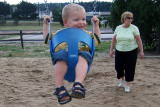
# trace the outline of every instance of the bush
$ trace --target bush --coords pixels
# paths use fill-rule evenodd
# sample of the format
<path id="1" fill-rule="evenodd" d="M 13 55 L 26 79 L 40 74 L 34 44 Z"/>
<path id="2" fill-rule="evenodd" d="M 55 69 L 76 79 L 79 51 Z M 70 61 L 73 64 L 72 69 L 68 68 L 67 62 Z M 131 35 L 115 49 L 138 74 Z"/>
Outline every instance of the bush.
<path id="1" fill-rule="evenodd" d="M 6 24 L 6 19 L 4 18 L 0 18 L 0 26 L 2 26 Z"/>
<path id="2" fill-rule="evenodd" d="M 13 25 L 18 26 L 19 24 L 19 19 L 18 18 L 14 18 L 14 20 Z"/>
<path id="3" fill-rule="evenodd" d="M 91 20 L 88 20 L 86 21 L 88 25 L 91 25 Z"/>

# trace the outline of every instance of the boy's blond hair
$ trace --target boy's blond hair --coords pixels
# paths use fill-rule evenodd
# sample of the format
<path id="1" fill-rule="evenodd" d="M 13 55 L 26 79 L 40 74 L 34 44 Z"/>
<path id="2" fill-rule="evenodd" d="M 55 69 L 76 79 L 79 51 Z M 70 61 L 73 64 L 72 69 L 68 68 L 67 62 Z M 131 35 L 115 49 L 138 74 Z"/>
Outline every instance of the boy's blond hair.
<path id="1" fill-rule="evenodd" d="M 69 15 L 72 11 L 83 11 L 81 10 L 85 11 L 84 7 L 81 6 L 77 4 L 73 3 L 69 4 L 68 4 L 63 8 L 62 13 L 62 18 L 63 20 L 67 20 Z"/>
<path id="2" fill-rule="evenodd" d="M 121 15 L 121 22 L 124 23 L 125 19 L 128 17 L 133 17 L 133 14 L 130 12 L 127 11 L 125 12 Z"/>

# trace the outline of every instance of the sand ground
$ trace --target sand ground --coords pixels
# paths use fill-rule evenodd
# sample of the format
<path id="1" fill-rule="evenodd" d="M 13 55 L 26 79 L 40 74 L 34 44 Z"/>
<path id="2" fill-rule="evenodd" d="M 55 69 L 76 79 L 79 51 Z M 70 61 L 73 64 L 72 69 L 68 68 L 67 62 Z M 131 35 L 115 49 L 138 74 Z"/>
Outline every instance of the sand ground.
<path id="1" fill-rule="evenodd" d="M 82 99 L 74 99 L 69 103 L 62 106 L 65 107 L 159 107 L 160 105 L 160 58 L 144 58 L 143 60 L 139 59 L 137 61 L 136 71 L 135 78 L 131 85 L 131 93 L 124 93 L 124 87 L 120 88 L 116 88 L 119 82 L 116 78 L 116 73 L 114 69 L 114 59 L 109 57 L 95 57 L 89 73 L 84 81 L 84 85 L 87 90 L 86 93 L 86 98 Z M 58 102 L 56 96 L 52 96 L 55 89 L 53 76 L 54 68 L 52 65 L 50 58 L 0 58 L 0 107 L 61 107 Z M 65 81 L 66 87 L 70 93 L 73 83 L 69 83 Z"/>

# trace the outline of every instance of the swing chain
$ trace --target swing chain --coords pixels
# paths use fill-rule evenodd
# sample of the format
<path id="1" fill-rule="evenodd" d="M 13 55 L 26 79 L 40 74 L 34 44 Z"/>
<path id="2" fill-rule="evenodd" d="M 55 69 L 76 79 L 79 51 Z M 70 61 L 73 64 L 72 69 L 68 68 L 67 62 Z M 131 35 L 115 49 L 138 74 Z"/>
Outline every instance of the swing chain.
<path id="1" fill-rule="evenodd" d="M 45 6 L 46 8 L 47 0 L 44 0 L 45 4 Z"/>
<path id="2" fill-rule="evenodd" d="M 51 33 L 51 25 L 52 21 L 51 23 L 52 19 L 48 20 L 47 22 L 49 25 L 49 38 L 51 39 L 52 38 Z M 49 15 L 50 17 L 50 13 L 48 7 L 47 0 L 44 0 L 45 4 L 46 11 L 46 15 Z"/>
<path id="3" fill-rule="evenodd" d="M 96 5 L 96 0 L 94 0 L 93 7 L 94 8 L 93 13 L 95 15 L 97 4 Z"/>
<path id="4" fill-rule="evenodd" d="M 95 22 L 93 20 L 92 22 L 92 38 L 94 38 L 95 26 Z M 93 12 L 93 16 L 95 16 L 96 8 L 97 7 L 96 0 L 94 0 L 93 7 L 94 8 Z"/>
<path id="5" fill-rule="evenodd" d="M 46 15 L 50 15 L 50 13 L 48 7 L 47 0 L 44 0 L 45 4 L 46 11 Z"/>

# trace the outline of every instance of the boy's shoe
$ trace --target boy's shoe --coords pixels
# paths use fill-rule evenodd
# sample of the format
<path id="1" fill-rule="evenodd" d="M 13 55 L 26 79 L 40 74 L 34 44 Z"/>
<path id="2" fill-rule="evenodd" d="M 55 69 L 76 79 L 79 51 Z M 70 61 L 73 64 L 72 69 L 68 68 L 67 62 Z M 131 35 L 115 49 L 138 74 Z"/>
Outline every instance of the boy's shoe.
<path id="1" fill-rule="evenodd" d="M 54 95 L 56 95 L 58 99 L 59 104 L 65 104 L 71 101 L 72 99 L 70 95 L 64 86 L 59 87 L 61 88 L 56 88 L 56 92 L 55 90 Z M 70 97 L 68 99 L 62 100 L 64 97 Z M 62 91 L 67 91 L 61 94 L 59 93 Z"/>
<path id="2" fill-rule="evenodd" d="M 130 91 L 130 87 L 129 86 L 125 86 L 125 92 L 129 93 Z"/>
<path id="3" fill-rule="evenodd" d="M 73 85 L 71 96 L 74 98 L 81 99 L 81 98 L 85 98 L 85 92 L 86 90 L 83 85 L 79 82 L 75 82 Z M 81 87 L 76 87 L 76 85 L 79 85 Z"/>
<path id="4" fill-rule="evenodd" d="M 121 80 L 121 81 L 118 86 L 118 87 L 122 87 L 124 82 L 124 80 Z"/>

